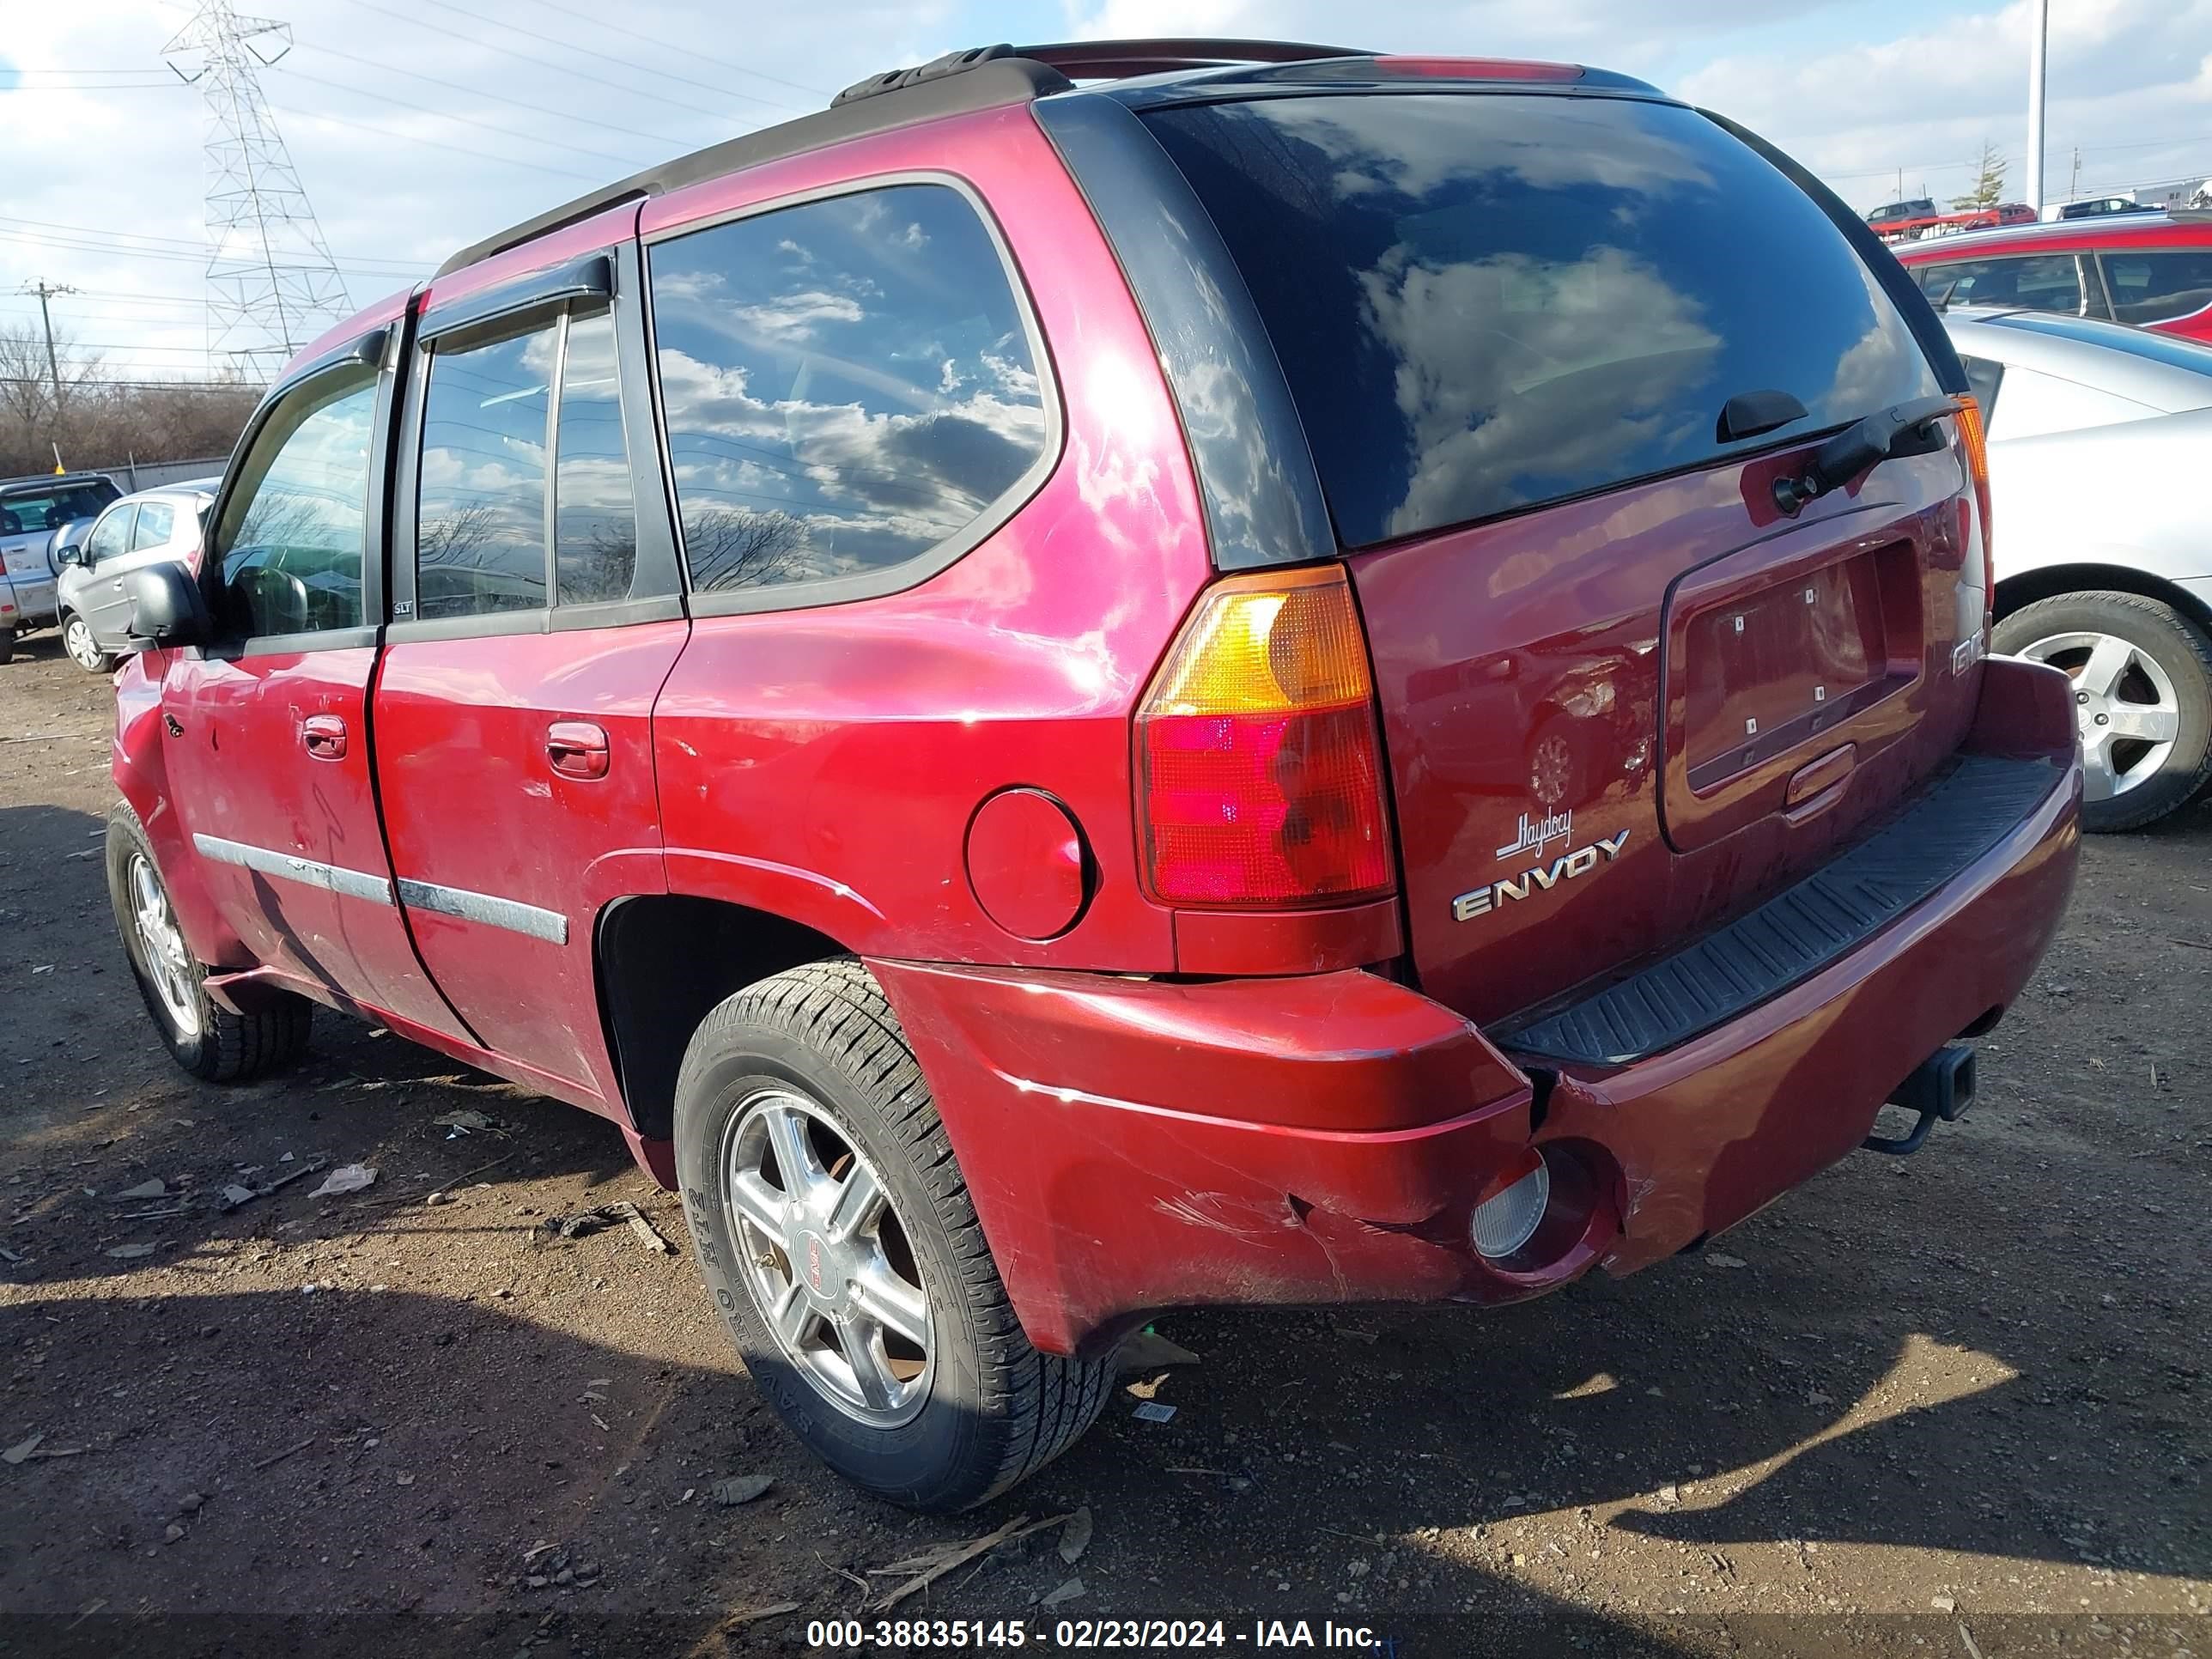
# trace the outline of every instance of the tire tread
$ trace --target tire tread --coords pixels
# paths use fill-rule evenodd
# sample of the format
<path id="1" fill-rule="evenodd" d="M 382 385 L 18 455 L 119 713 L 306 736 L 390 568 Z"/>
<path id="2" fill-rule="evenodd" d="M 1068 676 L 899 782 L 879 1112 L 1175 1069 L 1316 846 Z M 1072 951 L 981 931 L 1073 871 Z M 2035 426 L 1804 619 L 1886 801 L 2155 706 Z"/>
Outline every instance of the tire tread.
<path id="1" fill-rule="evenodd" d="M 772 975 L 731 996 L 708 1013 L 687 1052 L 678 1098 L 689 1098 L 685 1083 L 707 1055 L 763 1024 L 804 1042 L 848 1077 L 874 1103 L 884 1126 L 932 1196 L 958 1267 L 958 1283 L 947 1291 L 968 1309 L 978 1334 L 987 1421 L 996 1429 L 954 1506 L 964 1509 L 985 1502 L 1036 1473 L 1080 1438 L 1104 1409 L 1114 1370 L 1112 1360 L 1045 1355 L 1029 1344 L 998 1272 L 933 1097 L 881 986 L 857 958 L 838 957 L 812 963 Z"/>

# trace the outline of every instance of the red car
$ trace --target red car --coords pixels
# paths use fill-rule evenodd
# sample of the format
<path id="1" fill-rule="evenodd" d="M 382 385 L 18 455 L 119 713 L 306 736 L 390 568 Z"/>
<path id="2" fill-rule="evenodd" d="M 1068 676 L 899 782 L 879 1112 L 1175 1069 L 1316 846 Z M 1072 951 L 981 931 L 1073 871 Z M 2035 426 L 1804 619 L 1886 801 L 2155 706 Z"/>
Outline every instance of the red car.
<path id="1" fill-rule="evenodd" d="M 212 514 L 204 569 L 137 580 L 138 655 L 121 674 L 108 878 L 132 965 L 167 1045 L 202 1079 L 246 1077 L 296 1055 L 320 1003 L 611 1119 L 644 1168 L 681 1194 L 699 1265 L 757 1385 L 807 1444 L 863 1486 L 918 1507 L 969 1505 L 1036 1470 L 1103 1409 L 1118 1342 L 1157 1310 L 1194 1304 L 1511 1302 L 1691 1250 L 1868 1140 L 1886 1100 L 1920 1112 L 1905 1152 L 1972 1096 L 1969 1048 L 2022 992 L 2072 884 L 2081 776 L 2065 677 L 1984 654 L 1990 578 L 1979 417 L 1933 310 L 1843 204 L 1755 137 L 1623 76 L 1564 65 L 1381 58 L 1320 47 L 1178 41 L 967 52 L 853 88 L 829 111 L 677 160 L 494 237 L 333 331 L 288 368 L 243 437 Z"/>
<path id="2" fill-rule="evenodd" d="M 2145 212 L 1958 235 L 1899 246 L 1893 251 L 1929 295 L 1943 302 L 2032 308 L 2115 320 L 2212 343 L 2212 215 Z"/>

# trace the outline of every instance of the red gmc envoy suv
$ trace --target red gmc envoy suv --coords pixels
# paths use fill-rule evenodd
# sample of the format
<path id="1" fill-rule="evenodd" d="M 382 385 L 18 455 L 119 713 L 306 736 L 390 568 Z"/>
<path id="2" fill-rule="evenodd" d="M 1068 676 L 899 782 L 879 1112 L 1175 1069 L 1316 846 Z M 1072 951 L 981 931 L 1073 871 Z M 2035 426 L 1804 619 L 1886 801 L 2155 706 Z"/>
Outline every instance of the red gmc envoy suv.
<path id="1" fill-rule="evenodd" d="M 831 109 L 667 163 L 481 243 L 307 349 L 267 396 L 231 461 L 199 564 L 135 577 L 136 655 L 121 673 L 107 869 L 118 926 L 163 1040 L 202 1079 L 243 1078 L 295 1057 L 319 1002 L 605 1116 L 683 1205 L 707 1284 L 761 1390 L 817 1454 L 867 1489 L 919 1507 L 970 1505 L 1039 1468 L 1099 1413 L 1119 1340 L 1155 1310 L 1193 1304 L 1516 1300 L 1691 1249 L 1862 1144 L 1907 1152 L 1972 1097 L 1971 1048 L 2021 990 L 2058 922 L 2075 873 L 2080 773 L 2064 676 L 1984 653 L 1991 578 L 1980 420 L 1929 302 L 1840 201 L 1750 133 L 1623 76 L 1571 66 L 1183 40 L 971 50 L 854 87 Z M 1874 1136 L 1885 1101 L 1919 1110 L 1910 1136 Z"/>

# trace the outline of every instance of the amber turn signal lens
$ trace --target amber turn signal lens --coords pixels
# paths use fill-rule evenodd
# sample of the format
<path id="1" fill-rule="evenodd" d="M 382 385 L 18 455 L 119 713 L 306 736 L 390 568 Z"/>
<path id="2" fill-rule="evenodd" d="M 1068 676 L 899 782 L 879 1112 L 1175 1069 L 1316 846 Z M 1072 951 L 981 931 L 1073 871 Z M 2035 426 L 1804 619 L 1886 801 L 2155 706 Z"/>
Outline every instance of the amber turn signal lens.
<path id="1" fill-rule="evenodd" d="M 1986 578 L 1991 592 L 1994 589 L 1994 570 L 1990 562 L 1991 550 L 1990 493 L 1985 421 L 1976 397 L 1964 393 L 1958 399 L 1958 422 L 1966 447 L 1970 471 L 1975 488 L 1979 512 Z"/>
<path id="2" fill-rule="evenodd" d="M 1176 639 L 1136 715 L 1141 812 L 1152 891 L 1169 902 L 1270 908 L 1341 902 L 1388 893 L 1393 880 L 1382 757 L 1364 635 L 1344 571 L 1334 568 L 1230 578 L 1206 592 Z"/>

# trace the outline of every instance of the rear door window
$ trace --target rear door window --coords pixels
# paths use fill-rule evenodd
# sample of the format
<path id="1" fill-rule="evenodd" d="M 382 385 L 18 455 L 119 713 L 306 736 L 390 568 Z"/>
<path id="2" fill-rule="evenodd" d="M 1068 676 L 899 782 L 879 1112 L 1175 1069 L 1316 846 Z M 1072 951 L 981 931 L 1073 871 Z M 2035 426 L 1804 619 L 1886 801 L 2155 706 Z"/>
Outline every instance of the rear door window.
<path id="1" fill-rule="evenodd" d="M 1875 409 L 1942 389 L 1904 319 L 1823 209 L 1749 148 L 1690 109 L 1632 99 L 1429 94 L 1285 97 L 1155 110 L 1146 120 L 1206 205 L 1243 272 L 1285 372 L 1342 541 L 1359 546 L 1590 493 L 1844 425 Z M 1725 444 L 1717 423 L 1730 397 L 1768 389 L 1793 394 L 1809 415 L 1778 433 Z"/>
<path id="2" fill-rule="evenodd" d="M 174 510 L 169 504 L 157 501 L 149 501 L 140 504 L 136 527 L 131 544 L 133 551 L 165 546 L 170 539 L 174 527 Z"/>
<path id="3" fill-rule="evenodd" d="M 2099 256 L 2116 320 L 2139 325 L 2170 321 L 2212 307 L 2212 247 L 2166 251 L 2105 252 Z"/>
<path id="4" fill-rule="evenodd" d="M 417 492 L 416 617 L 429 621 L 541 609 L 547 605 L 545 549 L 547 417 L 559 319 L 556 315 L 495 337 L 449 345 L 441 340 L 431 358 L 423 410 Z"/>
<path id="5" fill-rule="evenodd" d="M 610 311 L 572 314 L 566 334 L 556 441 L 556 578 L 561 605 L 616 602 L 631 598 L 638 557 L 636 508 L 623 432 L 614 325 Z"/>
<path id="6" fill-rule="evenodd" d="M 1948 305 L 1980 305 L 2021 307 L 2076 315 L 2082 311 L 2082 291 L 2076 257 L 2069 253 L 1948 262 L 1914 267 L 1912 272 L 1924 293 Z"/>
<path id="7" fill-rule="evenodd" d="M 1050 446 L 1050 419 L 1028 320 L 992 234 L 966 196 L 948 185 L 923 182 L 867 189 L 760 213 L 672 238 L 651 248 L 651 282 L 662 409 L 693 590 L 736 595 L 816 584 L 819 599 L 891 588 L 921 580 L 993 529 L 1037 477 Z"/>

